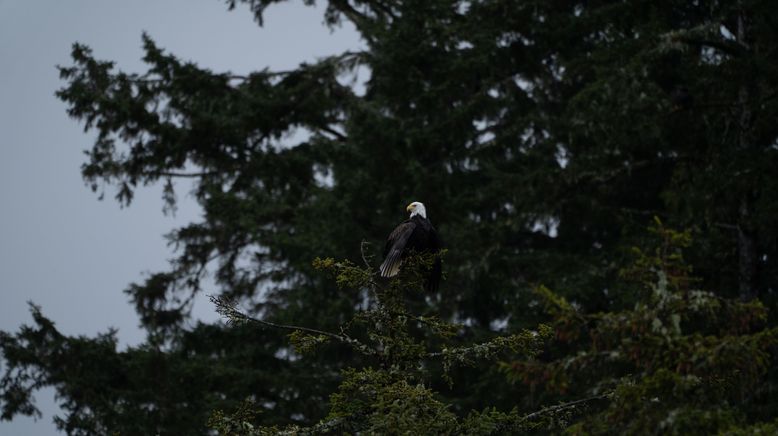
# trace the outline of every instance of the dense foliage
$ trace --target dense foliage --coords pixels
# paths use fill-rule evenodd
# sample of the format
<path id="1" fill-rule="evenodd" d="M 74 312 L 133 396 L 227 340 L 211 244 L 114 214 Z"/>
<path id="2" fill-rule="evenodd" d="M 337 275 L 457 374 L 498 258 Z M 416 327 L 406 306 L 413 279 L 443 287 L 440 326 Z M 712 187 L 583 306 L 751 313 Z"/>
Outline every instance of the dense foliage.
<path id="1" fill-rule="evenodd" d="M 366 49 L 321 59 L 288 72 L 259 71 L 246 76 L 212 72 L 174 57 L 144 35 L 146 73 L 125 74 L 76 43 L 72 65 L 59 68 L 65 85 L 58 93 L 72 115 L 98 134 L 81 172 L 95 191 L 116 188 L 116 200 L 128 205 L 137 186 L 164 183 L 166 208 L 175 207 L 175 180 L 191 180 L 203 218 L 168 235 L 179 251 L 168 269 L 126 289 L 149 336 L 144 346 L 118 351 L 113 331 L 96 338 L 65 337 L 35 308 L 35 323 L 14 333 L 0 331 L 2 418 L 36 413 L 31 397 L 40 386 L 55 386 L 66 414 L 57 423 L 70 434 L 204 434 L 209 417 L 217 428 L 234 411 L 271 427 L 322 425 L 364 407 L 353 428 L 379 430 L 389 422 L 370 418 L 421 413 L 443 431 L 491 432 L 563 403 L 534 430 L 585 432 L 729 431 L 754 425 L 768 431 L 777 409 L 774 345 L 778 275 L 778 36 L 778 6 L 765 0 L 711 1 L 584 1 L 328 0 L 325 19 L 331 26 L 348 19 L 358 29 Z M 435 353 L 450 342 L 463 349 L 551 325 L 553 340 L 461 365 L 425 367 L 423 374 L 393 373 L 351 343 L 335 340 L 304 353 L 291 350 L 285 331 L 248 323 L 187 326 L 188 308 L 209 273 L 219 288 L 206 290 L 257 320 L 333 332 L 377 308 L 366 281 L 339 285 L 311 264 L 317 256 L 360 265 L 379 248 L 361 250 L 363 240 L 378 248 L 410 201 L 422 201 L 449 250 L 445 257 L 446 279 L 436 295 L 403 292 L 402 313 L 458 325 L 452 337 L 436 337 L 423 326 L 402 325 L 389 332 L 419 341 L 414 353 Z M 228 0 L 229 7 L 247 3 L 257 18 L 277 0 Z M 657 225 L 659 253 L 647 228 L 655 216 L 679 234 Z M 370 75 L 363 91 L 349 80 L 359 71 Z M 360 404 L 359 384 L 381 387 Z M 296 336 L 296 345 L 316 345 L 316 336 Z M 420 363 L 423 354 L 403 357 Z"/>
<path id="2" fill-rule="evenodd" d="M 615 312 L 583 313 L 567 300 L 541 285 L 534 291 L 554 324 L 495 337 L 485 343 L 458 345 L 450 343 L 463 328 L 431 317 L 417 316 L 407 310 L 405 303 L 408 292 L 423 292 L 423 281 L 405 276 L 386 284 L 376 280 L 373 266 L 357 267 L 347 262 L 317 261 L 317 267 L 334 271 L 339 284 L 367 290 L 373 298 L 370 305 L 334 334 L 295 326 L 281 326 L 248 317 L 231 304 L 215 298 L 222 314 L 237 324 L 252 321 L 270 327 L 292 330 L 290 338 L 300 352 L 308 352 L 331 339 L 345 342 L 373 361 L 362 368 L 345 370 L 339 388 L 331 397 L 331 409 L 327 417 L 309 428 L 255 426 L 246 406 L 231 416 L 216 411 L 209 424 L 221 434 L 313 434 L 329 432 L 363 434 L 461 434 L 558 433 L 563 430 L 573 434 L 710 434 L 734 432 L 778 432 L 778 421 L 769 398 L 778 345 L 778 327 L 766 328 L 766 308 L 759 302 L 724 298 L 697 288 L 681 251 L 692 241 L 689 234 L 666 229 L 657 218 L 657 225 L 651 228 L 658 238 L 651 250 L 634 249 L 635 263 L 621 272 L 638 303 L 632 308 Z M 490 408 L 458 417 L 431 387 L 436 385 L 436 365 L 442 367 L 442 377 L 453 385 L 452 368 L 477 364 L 477 360 L 494 361 L 507 354 L 517 359 L 499 364 L 509 381 L 569 399 L 565 402 L 523 414 L 517 406 L 506 412 Z M 442 338 L 441 345 L 428 340 L 435 337 Z"/>

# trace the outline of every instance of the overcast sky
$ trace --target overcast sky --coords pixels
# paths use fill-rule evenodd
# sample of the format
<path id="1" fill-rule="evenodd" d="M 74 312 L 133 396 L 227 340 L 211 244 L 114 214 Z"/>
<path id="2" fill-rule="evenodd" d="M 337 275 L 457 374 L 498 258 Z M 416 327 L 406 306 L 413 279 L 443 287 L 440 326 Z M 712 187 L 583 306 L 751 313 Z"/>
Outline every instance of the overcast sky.
<path id="1" fill-rule="evenodd" d="M 141 33 L 146 30 L 158 45 L 182 58 L 212 69 L 243 74 L 263 68 L 288 69 L 323 56 L 361 47 L 357 33 L 348 24 L 332 33 L 322 23 L 322 9 L 304 7 L 300 0 L 275 6 L 265 14 L 265 28 L 258 27 L 246 7 L 228 13 L 222 0 L 48 0 L 0 0 L 0 331 L 16 331 L 21 324 L 31 322 L 26 301 L 36 302 L 64 334 L 90 336 L 116 326 L 123 347 L 143 341 L 136 316 L 123 291 L 129 283 L 143 280 L 144 273 L 164 269 L 172 253 L 162 236 L 172 229 L 199 218 L 199 208 L 191 199 L 179 193 L 180 205 L 176 216 L 163 216 L 159 187 L 138 190 L 132 206 L 121 210 L 109 191 L 102 202 L 83 184 L 79 169 L 84 157 L 82 151 L 92 145 L 92 133 L 85 134 L 80 124 L 67 117 L 64 104 L 54 97 L 55 90 L 62 86 L 54 65 L 68 65 L 71 43 L 78 41 L 91 47 L 97 58 L 116 61 L 120 70 L 142 72 Z M 38 403 L 45 416 L 36 422 L 26 418 L 0 423 L 0 435 L 57 435 L 52 419 L 57 410 L 51 389 L 38 396 Z M 216 319 L 209 305 L 201 299 L 194 310 L 203 319 Z"/>

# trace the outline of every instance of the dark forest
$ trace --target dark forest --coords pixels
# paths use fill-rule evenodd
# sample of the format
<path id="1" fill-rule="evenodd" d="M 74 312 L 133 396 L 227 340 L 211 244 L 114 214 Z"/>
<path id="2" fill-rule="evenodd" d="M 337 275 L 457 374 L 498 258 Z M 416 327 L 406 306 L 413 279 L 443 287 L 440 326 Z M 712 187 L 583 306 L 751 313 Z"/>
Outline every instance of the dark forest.
<path id="1" fill-rule="evenodd" d="M 53 386 L 64 413 L 55 419 L 59 430 L 71 435 L 460 434 L 775 434 L 778 424 L 778 4 L 767 0 L 685 1 L 328 0 L 323 20 L 333 28 L 350 21 L 359 33 L 366 50 L 345 52 L 287 71 L 260 70 L 245 76 L 208 70 L 182 60 L 143 33 L 145 73 L 125 73 L 78 42 L 73 45 L 71 64 L 58 67 L 63 87 L 56 93 L 72 117 L 95 135 L 80 170 L 89 188 L 130 208 L 136 188 L 164 185 L 161 207 L 173 209 L 183 181 L 192 182 L 202 218 L 167 235 L 176 255 L 167 267 L 124 289 L 147 335 L 144 345 L 119 350 L 115 331 L 92 337 L 62 335 L 40 309 L 31 305 L 34 323 L 0 334 L 0 411 L 2 419 L 36 414 L 35 392 Z M 437 291 L 424 288 L 424 274 L 436 255 L 409 256 L 397 278 L 385 279 L 377 272 L 387 235 L 407 217 L 406 205 L 422 201 L 443 243 L 443 278 Z M 211 324 L 188 322 L 194 297 L 207 294 L 224 320 Z M 248 6 L 261 26 L 264 11 L 283 0 L 227 0 L 224 10 Z"/>

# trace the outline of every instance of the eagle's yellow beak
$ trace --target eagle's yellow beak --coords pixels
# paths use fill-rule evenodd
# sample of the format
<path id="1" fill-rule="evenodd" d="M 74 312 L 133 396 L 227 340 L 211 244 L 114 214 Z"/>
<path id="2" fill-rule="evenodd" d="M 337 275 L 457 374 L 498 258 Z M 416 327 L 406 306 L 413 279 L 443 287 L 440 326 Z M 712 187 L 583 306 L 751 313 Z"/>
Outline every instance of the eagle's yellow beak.
<path id="1" fill-rule="evenodd" d="M 409 204 L 406 208 L 407 213 L 408 212 L 413 211 L 411 210 L 415 207 L 414 206 L 413 204 Z"/>

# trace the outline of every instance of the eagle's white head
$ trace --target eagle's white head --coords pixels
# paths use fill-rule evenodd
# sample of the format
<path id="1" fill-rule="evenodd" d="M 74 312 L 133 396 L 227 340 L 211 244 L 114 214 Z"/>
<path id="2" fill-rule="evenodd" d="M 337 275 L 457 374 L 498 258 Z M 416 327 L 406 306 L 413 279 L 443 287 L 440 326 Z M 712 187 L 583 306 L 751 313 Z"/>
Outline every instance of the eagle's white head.
<path id="1" fill-rule="evenodd" d="M 416 215 L 420 215 L 423 218 L 427 219 L 425 205 L 420 202 L 413 202 L 406 207 L 406 211 L 410 212 L 410 216 L 411 218 Z"/>

